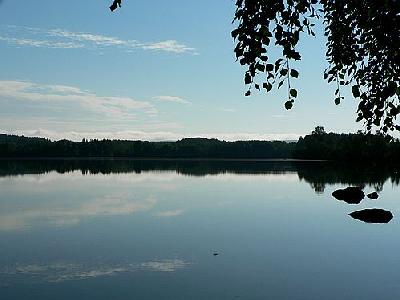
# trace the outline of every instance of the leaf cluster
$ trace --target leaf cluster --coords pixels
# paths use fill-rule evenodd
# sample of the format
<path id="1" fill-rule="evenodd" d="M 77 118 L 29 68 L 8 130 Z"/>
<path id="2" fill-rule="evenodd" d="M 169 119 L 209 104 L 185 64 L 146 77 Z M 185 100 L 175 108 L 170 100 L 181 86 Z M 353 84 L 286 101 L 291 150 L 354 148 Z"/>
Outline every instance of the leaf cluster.
<path id="1" fill-rule="evenodd" d="M 279 89 L 286 81 L 288 89 L 288 99 L 285 103 L 286 109 L 291 109 L 295 98 L 297 98 L 297 90 L 291 87 L 291 79 L 299 77 L 299 72 L 291 67 L 291 63 L 301 59 L 301 55 L 296 49 L 302 34 L 315 36 L 313 29 L 316 19 L 323 18 L 327 40 L 326 54 L 329 65 L 324 72 L 324 77 L 327 81 L 336 83 L 335 103 L 339 104 L 344 98 L 341 94 L 341 86 L 351 86 L 353 96 L 359 101 L 357 121 L 363 121 L 370 132 L 374 125 L 384 132 L 400 130 L 395 121 L 400 109 L 400 1 L 392 0 L 237 0 L 234 21 L 238 26 L 231 33 L 236 42 L 235 53 L 238 62 L 247 68 L 245 75 L 245 83 L 249 88 L 245 95 L 250 96 L 252 88 L 270 91 L 276 84 Z M 281 56 L 275 60 L 269 59 L 269 50 L 273 45 L 281 49 Z M 263 83 L 258 83 L 260 76 Z"/>
<path id="2" fill-rule="evenodd" d="M 299 77 L 299 72 L 295 69 L 291 67 L 291 62 L 300 60 L 301 56 L 296 47 L 299 41 L 302 32 L 306 32 L 311 35 L 315 35 L 313 28 L 314 25 L 312 20 L 319 15 L 316 8 L 317 0 L 263 0 L 259 1 L 243 0 L 239 0 L 235 3 L 237 7 L 234 20 L 238 24 L 237 28 L 232 31 L 232 36 L 237 42 L 234 52 L 240 64 L 247 67 L 245 74 L 245 84 L 249 86 L 246 96 L 251 95 L 251 88 L 259 89 L 264 88 L 268 93 L 276 84 L 280 89 L 286 81 L 288 90 L 288 100 L 285 104 L 286 109 L 291 109 L 298 94 L 297 90 L 291 87 L 291 80 Z M 271 44 L 273 44 L 281 49 L 281 56 L 273 61 L 268 55 L 268 51 Z M 259 74 L 263 74 L 262 84 L 257 83 L 255 79 Z"/>

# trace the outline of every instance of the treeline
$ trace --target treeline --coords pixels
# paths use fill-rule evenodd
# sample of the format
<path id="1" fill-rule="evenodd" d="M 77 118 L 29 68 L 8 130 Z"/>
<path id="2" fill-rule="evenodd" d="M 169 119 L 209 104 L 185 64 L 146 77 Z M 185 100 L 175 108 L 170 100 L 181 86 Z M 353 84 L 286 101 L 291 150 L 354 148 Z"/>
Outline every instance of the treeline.
<path id="1" fill-rule="evenodd" d="M 45 158 L 96 158 L 100 157 L 115 158 L 139 158 L 193 159 L 197 158 L 206 159 L 293 159 L 324 160 L 360 162 L 370 162 L 400 164 L 400 140 L 391 139 L 386 136 L 360 133 L 352 134 L 346 134 L 326 133 L 323 127 L 316 127 L 312 133 L 301 138 L 296 142 L 270 141 L 246 141 L 228 142 L 215 139 L 195 138 L 184 139 L 174 142 L 159 142 L 112 140 L 84 140 L 80 142 L 74 142 L 66 140 L 54 141 L 42 138 L 33 138 L 9 135 L 0 135 L 0 158 L 14 158 L 23 157 L 36 158 L 40 157 Z"/>
<path id="2" fill-rule="evenodd" d="M 361 132 L 354 134 L 346 134 L 326 133 L 323 127 L 316 127 L 312 134 L 299 139 L 294 148 L 293 157 L 296 158 L 322 160 L 330 160 L 348 162 L 368 162 L 392 164 L 400 164 L 400 141 L 380 134 L 365 134 Z"/>
<path id="3" fill-rule="evenodd" d="M 11 158 L 20 157 L 85 157 L 89 158 L 94 157 L 142 158 L 226 158 L 230 159 L 243 158 L 263 158 L 282 159 L 290 157 L 296 144 L 279 141 L 249 141 L 227 142 L 214 139 L 195 138 L 185 139 L 175 142 L 158 142 L 136 141 L 112 140 L 84 140 L 81 142 L 75 142 L 64 140 L 54 142 L 47 139 L 39 138 L 33 138 L 5 135 L 0 135 L 0 157 L 7 157 Z"/>

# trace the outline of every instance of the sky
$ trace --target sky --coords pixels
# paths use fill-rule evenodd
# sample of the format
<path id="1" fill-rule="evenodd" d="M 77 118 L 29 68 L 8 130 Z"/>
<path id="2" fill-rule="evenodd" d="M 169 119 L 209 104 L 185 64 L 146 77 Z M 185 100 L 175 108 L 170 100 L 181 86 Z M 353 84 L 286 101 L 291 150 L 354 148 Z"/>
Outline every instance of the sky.
<path id="1" fill-rule="evenodd" d="M 244 70 L 235 60 L 233 49 L 235 45 L 230 35 L 235 7 L 233 0 L 208 0 L 198 1 L 176 0 L 123 0 L 122 7 L 112 14 L 108 8 L 112 0 L 27 1 L 23 0 L 0 0 L 0 133 L 47 137 L 56 140 L 65 138 L 75 140 L 96 138 L 156 140 L 175 140 L 187 137 L 204 137 L 228 140 L 292 140 L 311 132 L 315 126 L 324 126 L 327 131 L 342 132 L 355 132 L 363 126 L 355 122 L 357 104 L 348 91 L 344 90 L 345 100 L 339 107 L 334 104 L 334 87 L 323 80 L 323 71 L 327 64 L 325 57 L 325 42 L 321 25 L 317 25 L 317 38 L 304 37 L 299 47 L 303 60 L 295 66 L 300 72 L 300 77 L 293 84 L 300 93 L 292 110 L 286 111 L 283 105 L 287 99 L 286 89 L 269 92 L 253 92 L 252 97 L 245 97 Z"/>

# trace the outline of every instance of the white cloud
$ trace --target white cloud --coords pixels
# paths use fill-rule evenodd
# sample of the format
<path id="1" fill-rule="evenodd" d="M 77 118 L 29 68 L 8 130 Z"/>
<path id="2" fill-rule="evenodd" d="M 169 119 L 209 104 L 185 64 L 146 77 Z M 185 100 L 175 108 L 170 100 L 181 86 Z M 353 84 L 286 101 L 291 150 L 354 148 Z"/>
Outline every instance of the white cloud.
<path id="1" fill-rule="evenodd" d="M 300 136 L 304 136 L 306 134 L 288 133 L 279 134 L 247 133 L 207 133 L 201 134 L 181 133 L 165 131 L 144 131 L 138 130 L 106 131 L 57 131 L 41 129 L 3 130 L 0 129 L 0 132 L 10 134 L 22 135 L 26 136 L 45 137 L 53 140 L 57 140 L 66 138 L 75 141 L 80 141 L 84 138 L 91 139 L 110 139 L 133 140 L 156 141 L 176 141 L 185 138 L 214 138 L 227 141 L 238 141 L 261 140 L 269 141 L 278 140 L 297 140 Z"/>
<path id="2" fill-rule="evenodd" d="M 53 102 L 74 103 L 84 108 L 97 113 L 115 117 L 133 117 L 137 111 L 152 115 L 157 114 L 157 110 L 151 103 L 143 101 L 139 101 L 129 97 L 99 96 L 91 92 L 82 90 L 77 87 L 58 85 L 47 85 L 39 84 L 27 81 L 0 81 L 0 101 L 7 98 L 11 99 L 38 102 Z"/>
<path id="3" fill-rule="evenodd" d="M 19 135 L 44 137 L 54 140 L 67 139 L 75 141 L 79 141 L 83 139 L 111 139 L 161 141 L 174 141 L 189 137 L 215 138 L 228 141 L 247 140 L 296 140 L 305 133 L 287 133 L 281 134 L 277 133 L 233 132 L 228 133 L 224 132 L 191 132 L 185 131 L 181 124 L 174 122 L 166 122 L 154 117 L 159 115 L 154 102 L 140 101 L 130 97 L 112 96 L 102 96 L 75 86 L 39 84 L 34 82 L 13 80 L 5 81 L 0 81 L 0 103 L 9 104 L 13 101 L 18 101 L 29 108 L 30 101 L 43 110 L 40 110 L 41 115 L 31 116 L 23 116 L 10 112 L 3 112 L 0 121 L 0 132 Z M 185 99 L 177 96 L 163 96 L 154 97 L 153 100 L 189 104 L 191 103 Z M 49 108 L 62 111 L 64 116 L 49 114 Z M 105 126 L 110 128 L 104 131 Z"/>
<path id="4" fill-rule="evenodd" d="M 208 133 L 200 135 L 200 137 L 213 138 L 219 139 L 227 141 L 238 141 L 261 140 L 268 141 L 281 140 L 296 140 L 305 134 L 289 133 L 281 133 L 283 134 L 277 133 L 270 134 L 264 133 L 243 133 L 237 132 L 239 133 Z"/>
<path id="5" fill-rule="evenodd" d="M 180 54 L 190 53 L 197 54 L 196 49 L 188 46 L 176 40 L 171 39 L 163 41 L 153 42 L 141 42 L 136 40 L 126 39 L 122 39 L 115 37 L 83 32 L 74 32 L 62 29 L 52 29 L 48 30 L 37 28 L 10 25 L 12 26 L 6 26 L 6 31 L 4 35 L 0 36 L 0 40 L 9 44 L 19 46 L 27 46 L 39 48 L 53 48 L 72 49 L 81 48 L 92 49 L 112 47 L 117 47 L 130 52 L 137 49 L 159 51 Z"/>
<path id="6" fill-rule="evenodd" d="M 0 41 L 6 42 L 10 44 L 13 44 L 19 46 L 27 46 L 39 48 L 44 48 L 65 49 L 74 49 L 83 48 L 84 46 L 83 44 L 79 44 L 74 42 L 60 42 L 45 40 L 38 40 L 26 38 L 18 38 L 4 37 L 0 36 Z"/>
<path id="7" fill-rule="evenodd" d="M 183 44 L 181 44 L 175 40 L 167 40 L 162 42 L 150 43 L 141 45 L 141 48 L 147 50 L 168 51 L 166 52 L 182 53 L 193 52 L 197 49 L 189 47 Z"/>
<path id="8" fill-rule="evenodd" d="M 170 141 L 177 140 L 183 137 L 183 135 L 178 135 L 172 132 L 166 132 L 162 131 L 158 132 L 148 132 L 137 130 L 110 131 L 109 132 L 101 131 L 56 131 L 44 129 L 30 129 L 26 130 L 0 130 L 2 132 L 9 134 L 21 135 L 33 137 L 45 137 L 54 140 L 67 139 L 75 141 L 80 141 L 84 138 L 89 139 L 110 139 L 133 140 L 163 141 L 169 140 Z"/>
<path id="9" fill-rule="evenodd" d="M 93 43 L 99 46 L 117 46 L 121 45 L 131 47 L 137 46 L 137 41 L 129 41 L 118 39 L 118 38 L 99 35 L 87 33 L 80 33 L 59 29 L 47 30 L 47 34 L 51 36 L 65 38 L 76 41 L 83 42 L 88 42 Z"/>
<path id="10" fill-rule="evenodd" d="M 168 102 L 172 102 L 184 104 L 190 104 L 192 103 L 183 98 L 176 96 L 157 96 L 152 98 L 159 101 Z"/>

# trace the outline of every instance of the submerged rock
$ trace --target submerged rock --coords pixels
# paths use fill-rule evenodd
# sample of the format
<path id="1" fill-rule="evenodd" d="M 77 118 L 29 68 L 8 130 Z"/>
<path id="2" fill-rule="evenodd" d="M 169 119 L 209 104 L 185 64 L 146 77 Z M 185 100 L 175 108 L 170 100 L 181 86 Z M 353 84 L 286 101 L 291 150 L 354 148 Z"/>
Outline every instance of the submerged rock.
<path id="1" fill-rule="evenodd" d="M 379 196 L 377 192 L 373 192 L 369 194 L 366 196 L 370 199 L 378 199 Z"/>
<path id="2" fill-rule="evenodd" d="M 393 215 L 390 211 L 386 211 L 382 209 L 378 209 L 374 208 L 375 209 L 367 209 L 350 213 L 350 216 L 355 219 L 360 220 L 367 223 L 387 223 L 391 221 L 393 217 Z"/>
<path id="3" fill-rule="evenodd" d="M 332 194 L 332 196 L 339 200 L 344 201 L 349 204 L 358 204 L 360 203 L 363 198 L 364 200 L 365 195 L 361 188 L 359 187 L 346 187 L 348 188 L 336 190 Z"/>

